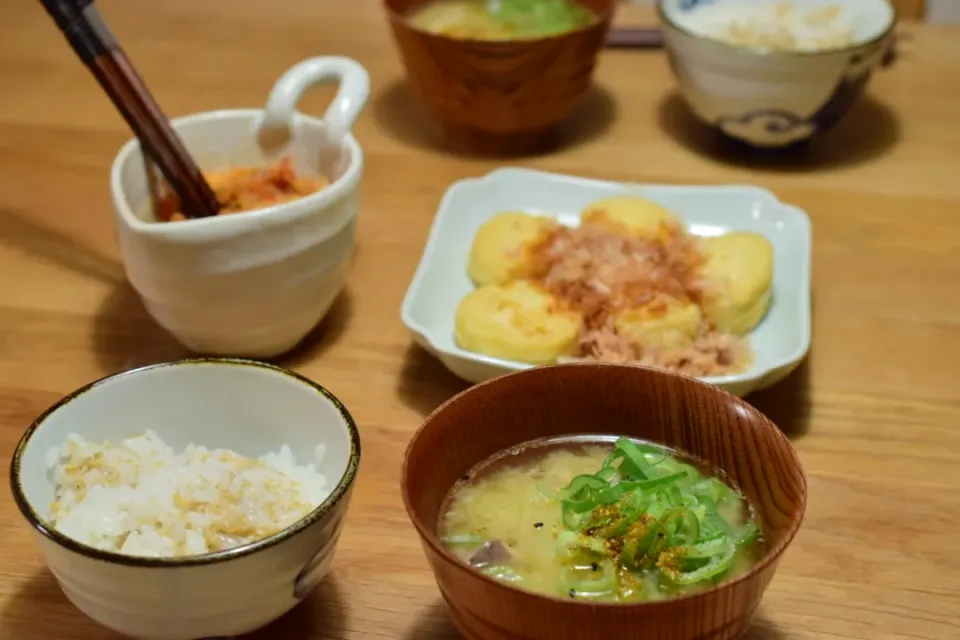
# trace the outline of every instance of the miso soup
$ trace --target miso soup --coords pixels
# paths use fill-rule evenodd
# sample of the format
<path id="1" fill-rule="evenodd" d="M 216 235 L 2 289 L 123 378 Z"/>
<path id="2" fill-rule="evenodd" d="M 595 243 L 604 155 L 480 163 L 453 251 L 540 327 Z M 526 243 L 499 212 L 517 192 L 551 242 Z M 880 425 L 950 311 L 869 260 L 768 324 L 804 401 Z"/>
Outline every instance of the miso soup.
<path id="1" fill-rule="evenodd" d="M 539 440 L 521 445 L 482 462 L 464 476 L 448 493 L 438 525 L 443 544 L 468 564 L 494 578 L 537 593 L 585 600 L 622 603 L 664 599 L 706 589 L 749 570 L 767 551 L 756 516 L 744 497 L 716 471 L 659 446 L 626 438 L 590 437 Z"/>
<path id="2" fill-rule="evenodd" d="M 594 22 L 598 18 L 595 14 L 574 0 L 434 0 L 413 10 L 407 18 L 416 29 L 457 39 L 507 41 L 552 36 L 580 29 Z"/>

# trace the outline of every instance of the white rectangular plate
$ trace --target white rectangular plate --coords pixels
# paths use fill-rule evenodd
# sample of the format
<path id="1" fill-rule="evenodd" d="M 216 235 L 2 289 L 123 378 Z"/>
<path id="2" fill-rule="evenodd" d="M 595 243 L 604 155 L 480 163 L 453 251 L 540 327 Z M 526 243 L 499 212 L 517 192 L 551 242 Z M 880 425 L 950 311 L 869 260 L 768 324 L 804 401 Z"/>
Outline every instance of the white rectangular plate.
<path id="1" fill-rule="evenodd" d="M 635 194 L 660 204 L 674 212 L 695 235 L 712 236 L 735 230 L 762 233 L 774 246 L 773 300 L 769 313 L 749 336 L 755 355 L 752 366 L 742 374 L 702 378 L 740 397 L 780 381 L 798 366 L 809 350 L 811 327 L 810 293 L 811 223 L 804 210 L 780 202 L 769 190 L 750 186 L 691 186 L 635 185 L 572 177 L 525 169 L 503 168 L 479 178 L 457 181 L 444 194 L 419 265 L 402 305 L 402 319 L 417 342 L 440 359 L 453 374 L 474 383 L 508 372 L 529 368 L 528 364 L 491 357 L 459 349 L 454 339 L 455 308 L 473 286 L 466 269 L 470 246 L 480 225 L 502 211 L 520 211 L 554 217 L 566 224 L 578 225 L 580 210 L 593 201 L 617 195 Z"/>

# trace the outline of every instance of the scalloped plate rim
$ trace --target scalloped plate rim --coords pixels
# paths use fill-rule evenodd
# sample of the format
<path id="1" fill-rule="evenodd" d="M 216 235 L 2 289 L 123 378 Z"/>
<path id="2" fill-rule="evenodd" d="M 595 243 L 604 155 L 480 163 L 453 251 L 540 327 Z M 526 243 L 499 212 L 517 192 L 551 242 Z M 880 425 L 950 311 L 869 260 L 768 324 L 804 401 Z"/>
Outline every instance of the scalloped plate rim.
<path id="1" fill-rule="evenodd" d="M 441 199 L 415 272 L 404 297 L 401 309 L 401 319 L 418 344 L 437 357 L 452 373 L 472 383 L 481 381 L 462 376 L 449 366 L 448 359 L 482 365 L 498 374 L 528 369 L 537 365 L 497 358 L 460 349 L 454 345 L 453 350 L 441 345 L 429 329 L 416 320 L 410 309 L 422 293 L 424 279 L 434 264 L 444 219 L 450 212 L 460 193 L 492 184 L 505 178 L 550 181 L 581 186 L 587 189 L 619 189 L 629 192 L 637 189 L 656 190 L 668 193 L 688 193 L 692 191 L 732 193 L 740 192 L 777 208 L 780 215 L 803 229 L 802 245 L 804 258 L 796 266 L 799 283 L 800 313 L 800 336 L 796 345 L 787 355 L 740 374 L 722 376 L 702 377 L 702 381 L 725 388 L 740 387 L 743 394 L 759 390 L 775 383 L 788 374 L 780 375 L 765 385 L 765 379 L 785 370 L 789 373 L 798 366 L 809 353 L 811 341 L 811 276 L 812 224 L 808 215 L 802 208 L 781 201 L 773 191 L 760 186 L 745 184 L 667 184 L 612 181 L 582 176 L 567 175 L 527 168 L 502 167 L 482 175 L 454 181 L 447 189 Z"/>

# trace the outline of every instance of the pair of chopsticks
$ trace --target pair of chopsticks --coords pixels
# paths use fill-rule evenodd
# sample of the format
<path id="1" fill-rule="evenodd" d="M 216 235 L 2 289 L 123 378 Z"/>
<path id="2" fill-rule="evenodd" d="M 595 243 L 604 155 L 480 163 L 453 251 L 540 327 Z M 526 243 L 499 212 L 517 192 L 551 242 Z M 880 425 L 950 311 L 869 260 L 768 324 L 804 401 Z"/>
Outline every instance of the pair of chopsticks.
<path id="1" fill-rule="evenodd" d="M 656 27 L 643 27 L 639 28 L 614 28 L 609 31 L 604 45 L 609 48 L 636 49 L 655 49 L 664 47 L 664 38 L 662 30 Z M 893 64 L 898 56 L 897 37 L 895 33 L 889 46 L 885 52 L 880 66 L 887 67 Z"/>
<path id="2" fill-rule="evenodd" d="M 140 141 L 147 164 L 148 180 L 153 181 L 154 177 L 150 161 L 156 166 L 179 199 L 181 210 L 186 217 L 195 218 L 213 216 L 219 212 L 218 200 L 197 166 L 145 85 L 114 38 L 91 0 L 40 0 L 63 33 L 75 52 L 91 72 Z"/>

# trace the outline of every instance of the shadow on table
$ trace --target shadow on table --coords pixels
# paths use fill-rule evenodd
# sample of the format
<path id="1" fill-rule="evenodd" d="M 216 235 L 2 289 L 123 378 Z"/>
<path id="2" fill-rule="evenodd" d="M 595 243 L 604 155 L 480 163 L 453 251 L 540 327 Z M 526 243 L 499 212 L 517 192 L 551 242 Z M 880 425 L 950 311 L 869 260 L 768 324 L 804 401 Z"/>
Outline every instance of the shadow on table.
<path id="1" fill-rule="evenodd" d="M 808 432 L 811 410 L 810 385 L 810 372 L 811 356 L 809 355 L 801 363 L 797 369 L 786 378 L 772 387 L 749 395 L 746 400 L 763 413 L 780 428 L 783 433 L 792 439 L 801 437 Z"/>
<path id="2" fill-rule="evenodd" d="M 742 638 L 742 640 L 781 640 L 786 638 L 786 634 L 776 625 L 767 619 L 762 615 L 755 615 L 747 631 Z"/>
<path id="3" fill-rule="evenodd" d="M 319 636 L 336 638 L 343 637 L 347 630 L 347 623 L 343 602 L 337 582 L 333 575 L 328 575 L 306 599 L 285 615 L 273 623 L 251 634 L 241 636 L 236 640 L 306 640 Z"/>
<path id="4" fill-rule="evenodd" d="M 445 606 L 441 600 L 437 604 L 424 610 L 417 618 L 414 624 L 401 636 L 401 640 L 462 640 L 462 636 L 452 621 Z"/>
<path id="5" fill-rule="evenodd" d="M 402 636 L 402 640 L 459 640 L 463 637 L 456 628 L 442 602 L 438 602 L 436 605 L 424 611 L 410 629 Z M 773 623 L 768 620 L 762 615 L 756 615 L 742 640 L 782 640 L 787 636 Z"/>
<path id="6" fill-rule="evenodd" d="M 423 416 L 427 415 L 448 399 L 467 388 L 471 385 L 449 372 L 440 361 L 417 344 L 411 343 L 406 350 L 397 386 L 397 394 L 404 405 L 416 411 Z"/>
<path id="7" fill-rule="evenodd" d="M 766 150 L 753 148 L 723 136 L 697 119 L 677 92 L 669 92 L 661 101 L 658 110 L 659 126 L 673 141 L 699 154 L 705 155 L 719 162 L 758 170 L 794 172 L 815 171 L 859 164 L 881 156 L 894 147 L 901 140 L 901 122 L 899 116 L 885 104 L 869 94 L 863 96 L 846 116 L 831 130 L 805 143 L 785 149 Z"/>
<path id="8" fill-rule="evenodd" d="M 116 282 L 95 313 L 92 337 L 92 348 L 101 367 L 108 373 L 114 373 L 142 366 L 179 359 L 190 355 L 190 351 L 181 345 L 152 319 L 135 291 L 127 281 Z"/>
<path id="9" fill-rule="evenodd" d="M 26 638 L 58 638 L 112 640 L 123 640 L 123 636 L 105 629 L 78 611 L 62 592 L 52 574 L 44 570 L 33 575 L 13 593 L 9 594 L 9 598 L 0 615 L 0 638 L 15 640 Z"/>
<path id="10" fill-rule="evenodd" d="M 122 371 L 141 366 L 179 359 L 193 355 L 191 351 L 181 345 L 150 316 L 136 292 L 127 281 L 117 283 L 101 303 L 94 320 L 93 349 L 102 368 L 111 373 Z M 353 303 L 349 289 L 344 288 L 322 321 L 291 352 L 273 359 L 281 362 L 285 366 L 294 366 L 319 356 L 340 338 L 352 314 Z"/>
<path id="11" fill-rule="evenodd" d="M 99 640 L 122 640 L 123 636 L 106 629 L 77 610 L 61 591 L 52 574 L 45 570 L 34 575 L 16 592 L 12 594 L 0 615 L 0 638 L 15 640 L 23 638 L 95 638 Z M 306 640 L 323 632 L 324 637 L 342 637 L 347 627 L 340 591 L 334 576 L 327 576 L 312 594 L 292 610 L 273 623 L 254 633 L 238 637 L 237 640 Z"/>
<path id="12" fill-rule="evenodd" d="M 429 148 L 451 153 L 477 157 L 518 157 L 544 154 L 562 148 L 567 148 L 588 142 L 604 134 L 617 118 L 618 106 L 612 94 L 603 87 L 594 85 L 570 117 L 560 124 L 547 136 L 538 139 L 538 143 L 523 147 L 522 151 L 505 152 L 498 148 L 484 148 L 484 136 L 467 139 L 459 139 L 446 135 L 439 122 L 430 116 L 419 103 L 406 79 L 395 81 L 379 92 L 373 100 L 373 115 L 378 127 L 392 137 L 407 145 L 420 148 Z"/>
<path id="13" fill-rule="evenodd" d="M 107 282 L 114 282 L 124 278 L 123 267 L 118 260 L 101 254 L 90 247 L 63 232 L 43 226 L 28 218 L 10 210 L 0 208 L 0 243 L 15 247 L 33 256 L 39 257 L 70 271 L 92 279 Z"/>
<path id="14" fill-rule="evenodd" d="M 348 325 L 354 313 L 354 306 L 352 294 L 347 285 L 337 297 L 325 316 L 311 332 L 295 347 L 290 352 L 272 359 L 282 366 L 292 368 L 309 362 L 320 357 L 341 338 Z"/>

